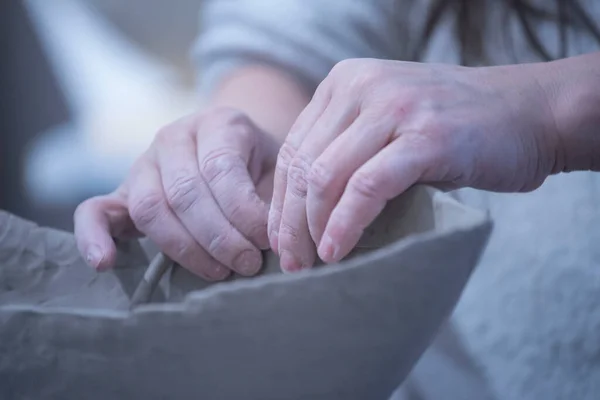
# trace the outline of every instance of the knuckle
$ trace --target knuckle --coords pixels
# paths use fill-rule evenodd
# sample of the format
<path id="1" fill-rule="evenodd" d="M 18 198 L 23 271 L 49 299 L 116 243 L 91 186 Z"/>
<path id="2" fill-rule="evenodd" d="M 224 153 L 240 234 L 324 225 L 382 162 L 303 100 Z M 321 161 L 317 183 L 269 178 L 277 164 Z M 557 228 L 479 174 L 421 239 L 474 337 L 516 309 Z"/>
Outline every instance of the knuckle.
<path id="1" fill-rule="evenodd" d="M 452 153 L 453 146 L 452 139 L 444 133 L 445 129 L 441 126 L 435 123 L 427 123 L 416 132 L 407 134 L 405 139 L 408 147 L 422 154 L 421 160 L 444 162 L 449 161 Z"/>
<path id="2" fill-rule="evenodd" d="M 231 252 L 233 248 L 234 248 L 230 242 L 230 235 L 225 231 L 221 231 L 219 232 L 211 232 L 208 240 L 207 251 L 217 259 L 222 258 L 218 256 L 228 253 L 226 252 Z"/>
<path id="3" fill-rule="evenodd" d="M 231 123 L 230 128 L 231 132 L 243 146 L 248 146 L 252 147 L 255 143 L 256 137 L 256 130 L 252 124 L 248 123 Z"/>
<path id="4" fill-rule="evenodd" d="M 280 224 L 279 234 L 280 240 L 280 247 L 290 243 L 294 244 L 299 242 L 300 234 L 299 229 L 290 225 L 290 224 L 282 220 Z"/>
<path id="5" fill-rule="evenodd" d="M 267 235 L 267 219 L 258 215 L 245 207 L 238 205 L 236 205 L 233 209 L 229 217 L 235 227 L 248 238 L 255 239 L 260 239 Z"/>
<path id="6" fill-rule="evenodd" d="M 291 162 L 288 169 L 288 187 L 293 194 L 301 198 L 305 198 L 307 194 L 308 185 L 307 176 L 310 169 L 310 164 L 306 161 L 305 157 L 298 154 Z"/>
<path id="7" fill-rule="evenodd" d="M 258 129 L 249 117 L 241 111 L 229 107 L 217 106 L 204 111 L 199 118 L 199 126 L 202 126 L 202 130 L 208 132 L 219 132 L 221 135 L 232 136 L 236 137 L 235 143 L 241 143 L 245 145 L 253 145 Z"/>
<path id="8" fill-rule="evenodd" d="M 253 230 L 251 227 L 260 225 L 263 222 L 266 226 L 267 212 L 266 208 L 255 199 L 255 195 L 248 193 L 247 197 L 242 195 L 233 202 L 227 212 L 228 219 L 230 220 L 235 227 L 238 227 L 247 232 Z"/>
<path id="9" fill-rule="evenodd" d="M 89 214 L 93 210 L 99 206 L 99 201 L 97 197 L 93 197 L 91 198 L 86 200 L 79 204 L 76 208 L 74 212 L 74 218 L 77 220 L 83 215 Z"/>
<path id="10" fill-rule="evenodd" d="M 209 185 L 216 184 L 224 178 L 231 175 L 239 165 L 244 163 L 242 159 L 239 155 L 233 153 L 230 149 L 219 148 L 210 151 L 201 162 L 200 170 Z"/>
<path id="11" fill-rule="evenodd" d="M 249 201 L 239 205 L 233 209 L 230 215 L 230 220 L 235 227 L 248 237 L 258 241 L 265 238 L 267 235 L 268 208 L 264 205 L 255 200 L 251 199 Z"/>
<path id="12" fill-rule="evenodd" d="M 446 133 L 449 131 L 447 124 L 432 122 L 427 124 L 426 128 L 422 130 L 422 135 L 423 146 L 431 149 L 437 154 L 446 153 L 446 149 L 452 148 L 453 141 L 450 135 Z"/>
<path id="13" fill-rule="evenodd" d="M 218 106 L 210 109 L 205 112 L 203 118 L 212 120 L 221 124 L 230 125 L 234 125 L 247 126 L 251 124 L 249 117 L 241 111 L 234 108 L 222 106 Z"/>
<path id="14" fill-rule="evenodd" d="M 235 224 L 237 222 L 247 221 L 250 216 L 244 204 L 236 201 L 236 202 L 232 204 L 230 210 L 228 210 L 228 217 L 231 222 Z"/>
<path id="15" fill-rule="evenodd" d="M 330 98 L 333 90 L 333 80 L 331 76 L 327 76 L 317 87 L 311 101 L 314 102 L 323 102 Z M 290 132 L 294 132 L 293 128 Z"/>
<path id="16" fill-rule="evenodd" d="M 402 126 L 403 122 L 410 116 L 411 111 L 415 109 L 415 103 L 413 99 L 398 98 L 392 94 L 377 92 L 379 93 L 373 93 L 371 104 L 372 104 L 371 108 L 375 109 L 378 119 L 373 122 L 378 121 L 383 124 L 389 124 L 393 123 L 395 127 Z M 380 116 L 386 116 L 383 118 Z"/>
<path id="17" fill-rule="evenodd" d="M 155 135 L 155 141 L 159 143 L 163 143 L 169 139 L 172 136 L 173 132 L 171 125 L 167 125 L 167 126 L 160 128 Z"/>
<path id="18" fill-rule="evenodd" d="M 350 189 L 356 193 L 364 197 L 371 199 L 378 199 L 383 197 L 382 192 L 381 194 L 382 186 L 381 184 L 382 180 L 381 175 L 377 175 L 370 173 L 368 173 L 357 171 L 354 176 L 350 179 L 349 184 Z"/>
<path id="19" fill-rule="evenodd" d="M 173 141 L 174 137 L 184 135 L 189 133 L 185 130 L 181 129 L 183 125 L 181 121 L 178 120 L 167 125 L 159 129 L 155 135 L 154 142 L 159 145 L 164 145 Z"/>
<path id="20" fill-rule="evenodd" d="M 131 182 L 135 180 L 137 176 L 145 170 L 152 161 L 153 158 L 151 154 L 151 148 L 154 145 L 151 145 L 142 155 L 135 160 L 128 173 L 124 182 L 125 186 L 130 186 Z"/>
<path id="21" fill-rule="evenodd" d="M 194 245 L 186 240 L 179 240 L 173 242 L 171 246 L 173 250 L 173 259 L 178 260 L 190 260 L 192 255 L 194 252 Z"/>
<path id="22" fill-rule="evenodd" d="M 255 222 L 249 225 L 249 227 L 245 229 L 249 238 L 254 239 L 255 242 L 258 242 L 266 238 L 267 238 L 267 221 L 262 221 L 260 222 Z"/>
<path id="23" fill-rule="evenodd" d="M 278 154 L 278 158 L 277 163 L 287 168 L 296 154 L 296 149 L 286 141 L 281 147 Z"/>
<path id="24" fill-rule="evenodd" d="M 358 59 L 354 59 L 350 58 L 351 59 L 345 59 L 338 62 L 334 65 L 331 71 L 331 74 L 335 76 L 339 74 L 345 75 L 348 72 L 353 71 L 356 66 L 357 63 L 359 62 Z"/>
<path id="25" fill-rule="evenodd" d="M 131 218 L 137 227 L 142 228 L 146 227 L 152 224 L 163 211 L 165 207 L 164 204 L 164 200 L 161 194 L 157 192 L 152 192 L 141 196 L 133 201 L 129 208 Z"/>
<path id="26" fill-rule="evenodd" d="M 170 183 L 166 189 L 166 199 L 168 204 L 174 211 L 183 213 L 190 209 L 195 203 L 199 197 L 198 190 L 198 179 L 193 174 L 184 171 L 177 174 L 174 180 Z"/>
<path id="27" fill-rule="evenodd" d="M 237 228 L 242 228 L 247 225 L 249 221 L 253 219 L 253 216 L 246 204 L 242 201 L 237 199 L 233 200 L 226 211 L 227 217 L 232 224 Z"/>
<path id="28" fill-rule="evenodd" d="M 192 134 L 192 128 L 196 125 L 197 114 L 191 114 L 180 118 L 160 128 L 155 134 L 153 144 L 163 145 L 172 142 L 174 138 L 178 138 Z"/>
<path id="29" fill-rule="evenodd" d="M 223 199 L 223 204 L 229 220 L 237 222 L 243 222 L 249 219 L 255 219 L 259 216 L 255 208 L 258 204 L 256 192 L 255 192 L 253 187 L 240 187 L 234 192 L 228 193 L 227 199 Z"/>
<path id="30" fill-rule="evenodd" d="M 366 70 L 362 70 L 357 72 L 357 74 L 352 78 L 348 84 L 349 90 L 364 90 L 372 87 L 376 84 L 378 80 L 374 73 L 370 71 Z"/>
<path id="31" fill-rule="evenodd" d="M 288 170 L 291 162 L 294 157 L 296 150 L 286 141 L 281 147 L 278 153 L 276 165 L 276 172 L 284 176 L 287 176 Z"/>
<path id="32" fill-rule="evenodd" d="M 350 78 L 346 80 L 346 87 L 351 91 L 363 91 L 367 89 L 373 89 L 380 83 L 382 74 L 382 67 L 374 63 L 373 63 L 362 60 L 355 62 L 352 67 L 352 74 Z"/>
<path id="33" fill-rule="evenodd" d="M 219 118 L 228 122 L 233 122 L 245 119 L 245 115 L 243 112 L 231 107 L 221 106 L 215 108 L 213 112 L 214 116 Z"/>
<path id="34" fill-rule="evenodd" d="M 320 195 L 326 192 L 328 188 L 330 188 L 334 181 L 334 177 L 332 173 L 320 162 L 316 161 L 311 167 L 307 178 L 310 189 L 314 191 L 316 195 Z"/>

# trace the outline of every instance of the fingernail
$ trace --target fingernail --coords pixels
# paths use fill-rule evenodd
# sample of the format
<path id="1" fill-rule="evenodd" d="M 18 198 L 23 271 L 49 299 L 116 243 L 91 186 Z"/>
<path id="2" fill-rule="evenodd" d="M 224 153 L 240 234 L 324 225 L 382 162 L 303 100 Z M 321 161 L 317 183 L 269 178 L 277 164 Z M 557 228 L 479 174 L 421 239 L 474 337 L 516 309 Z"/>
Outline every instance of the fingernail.
<path id="1" fill-rule="evenodd" d="M 284 250 L 280 257 L 280 266 L 284 272 L 296 272 L 302 270 L 302 264 L 291 252 Z"/>
<path id="2" fill-rule="evenodd" d="M 250 250 L 245 250 L 235 258 L 233 265 L 236 270 L 241 274 L 246 275 L 252 275 L 256 274 L 259 270 L 262 264 L 262 259 L 260 253 Z"/>
<path id="3" fill-rule="evenodd" d="M 103 255 L 101 249 L 96 245 L 92 245 L 88 248 L 86 256 L 86 262 L 92 267 L 96 269 L 97 269 L 103 258 Z"/>
<path id="4" fill-rule="evenodd" d="M 331 237 L 327 234 L 325 234 L 322 239 L 318 252 L 323 261 L 328 262 L 332 262 L 336 260 L 339 252 L 339 246 L 335 245 Z"/>

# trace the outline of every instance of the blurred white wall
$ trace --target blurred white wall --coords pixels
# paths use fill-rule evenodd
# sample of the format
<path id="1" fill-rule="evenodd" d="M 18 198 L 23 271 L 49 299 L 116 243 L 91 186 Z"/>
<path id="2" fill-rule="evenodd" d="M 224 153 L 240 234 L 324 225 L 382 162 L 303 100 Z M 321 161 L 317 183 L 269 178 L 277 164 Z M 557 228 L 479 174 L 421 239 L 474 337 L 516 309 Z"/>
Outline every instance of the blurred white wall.
<path id="1" fill-rule="evenodd" d="M 111 2 L 107 0 L 92 2 L 76 0 L 26 0 L 27 8 L 61 87 L 65 93 L 73 118 L 68 123 L 44 132 L 32 146 L 26 158 L 26 187 L 31 198 L 38 204 L 69 204 L 87 196 L 112 190 L 124 177 L 133 160 L 147 147 L 157 130 L 165 124 L 197 108 L 200 101 L 194 93 L 194 84 L 183 79 L 175 64 L 147 51 L 153 47 L 151 41 L 144 46 L 126 36 L 127 29 L 118 29 L 110 21 L 119 16 L 119 3 L 125 16 L 135 9 L 137 25 L 143 22 L 144 14 L 157 16 L 151 7 L 153 1 L 143 5 L 138 1 Z M 195 26 L 187 26 L 187 43 L 180 44 L 181 48 L 191 47 Z M 155 37 L 168 36 L 170 31 L 162 21 L 161 32 L 155 32 Z M 112 18 L 107 18 L 94 3 L 100 3 Z M 153 33 L 152 18 L 147 18 L 146 30 Z M 184 2 L 190 7 L 199 8 L 199 1 Z M 197 16 L 186 20 L 189 25 L 195 25 Z M 127 18 L 121 17 L 119 21 L 122 27 L 127 25 Z M 173 2 L 161 2 L 161 7 L 168 3 L 173 7 Z M 172 24 L 180 22 L 174 17 Z"/>

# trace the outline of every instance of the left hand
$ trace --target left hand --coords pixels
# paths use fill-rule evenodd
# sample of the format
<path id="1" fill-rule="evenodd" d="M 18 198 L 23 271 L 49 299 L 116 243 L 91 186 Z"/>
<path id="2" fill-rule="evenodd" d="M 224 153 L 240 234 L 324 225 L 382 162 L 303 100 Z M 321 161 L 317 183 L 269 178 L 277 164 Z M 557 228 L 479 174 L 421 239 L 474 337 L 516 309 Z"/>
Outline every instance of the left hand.
<path id="1" fill-rule="evenodd" d="M 338 63 L 318 88 L 312 100 L 296 121 L 279 153 L 268 225 L 270 244 L 280 255 L 282 268 L 289 272 L 312 266 L 318 253 L 324 262 L 335 262 L 347 255 L 359 240 L 364 230 L 383 209 L 387 202 L 418 182 L 436 183 L 449 189 L 467 186 L 496 191 L 528 191 L 538 187 L 553 170 L 560 154 L 558 135 L 547 96 L 536 77 L 546 71 L 542 64 L 478 68 L 367 59 L 354 59 Z"/>

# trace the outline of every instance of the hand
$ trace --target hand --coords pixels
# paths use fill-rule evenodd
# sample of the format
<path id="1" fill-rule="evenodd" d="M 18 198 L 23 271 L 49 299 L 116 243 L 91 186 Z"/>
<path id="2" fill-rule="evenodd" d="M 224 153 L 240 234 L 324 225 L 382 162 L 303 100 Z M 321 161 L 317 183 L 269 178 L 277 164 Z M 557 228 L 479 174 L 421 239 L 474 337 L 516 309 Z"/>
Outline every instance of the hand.
<path id="1" fill-rule="evenodd" d="M 271 194 L 273 172 L 278 146 L 273 139 L 258 128 L 242 113 L 228 108 L 216 108 L 184 118 L 164 128 L 158 133 L 149 149 L 137 160 L 124 183 L 113 193 L 87 200 L 78 207 L 75 214 L 75 234 L 80 251 L 90 264 L 100 270 L 111 267 L 115 262 L 116 249 L 112 238 L 146 235 L 168 256 L 191 271 L 208 280 L 220 280 L 226 278 L 232 270 L 244 275 L 253 275 L 261 268 L 262 260 L 260 249 L 268 248 L 266 225 L 268 209 L 265 199 Z"/>
<path id="2" fill-rule="evenodd" d="M 418 182 L 434 183 L 447 188 L 470 187 L 498 191 L 527 191 L 538 187 L 552 171 L 558 142 L 551 111 L 544 92 L 534 78 L 543 64 L 488 68 L 471 68 L 366 59 L 339 62 L 318 88 L 312 100 L 296 121 L 279 153 L 276 169 L 273 196 L 269 217 L 270 245 L 280 253 L 283 268 L 290 271 L 309 267 L 315 262 L 316 250 L 324 262 L 338 262 L 356 245 L 364 230 L 382 210 L 388 201 Z"/>

